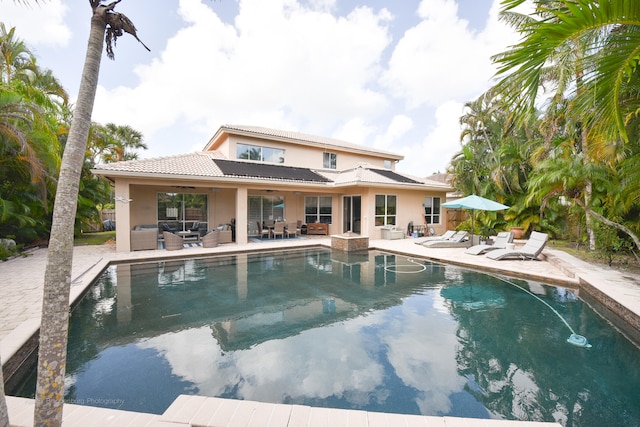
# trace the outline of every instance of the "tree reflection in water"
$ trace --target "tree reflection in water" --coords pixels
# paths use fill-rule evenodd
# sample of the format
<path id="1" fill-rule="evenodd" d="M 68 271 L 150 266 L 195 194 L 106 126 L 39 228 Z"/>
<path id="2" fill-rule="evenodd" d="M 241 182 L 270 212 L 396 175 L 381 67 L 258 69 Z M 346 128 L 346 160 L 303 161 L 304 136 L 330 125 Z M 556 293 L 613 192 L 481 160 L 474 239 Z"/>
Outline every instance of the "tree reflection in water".
<path id="1" fill-rule="evenodd" d="M 74 310 L 71 318 L 66 399 L 79 402 L 94 396 L 123 403 L 118 408 L 160 413 L 181 393 L 275 402 L 417 414 L 556 421 L 568 426 L 617 425 L 640 425 L 640 352 L 568 290 L 524 281 L 513 282 L 543 299 L 551 308 L 498 278 L 460 268 L 374 251 L 353 254 L 309 249 L 111 266 Z M 567 329 L 554 310 L 579 333 L 588 336 L 594 347 L 588 350 L 567 344 Z M 33 394 L 34 387 L 25 382 L 19 392 L 8 390 L 19 395 Z"/>

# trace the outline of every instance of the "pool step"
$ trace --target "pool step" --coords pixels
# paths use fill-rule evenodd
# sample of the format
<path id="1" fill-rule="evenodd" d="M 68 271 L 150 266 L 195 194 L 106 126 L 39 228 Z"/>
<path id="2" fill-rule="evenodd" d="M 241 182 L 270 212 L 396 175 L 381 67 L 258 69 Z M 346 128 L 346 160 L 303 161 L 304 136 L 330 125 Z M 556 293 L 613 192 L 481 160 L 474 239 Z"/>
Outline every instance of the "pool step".
<path id="1" fill-rule="evenodd" d="M 180 395 L 162 415 L 157 415 L 71 404 L 64 404 L 63 427 L 225 427 L 229 426 L 248 427 L 344 426 L 349 427 L 404 426 L 439 427 L 561 427 L 556 423 L 533 422 L 410 415 L 314 407 L 302 405 L 275 404 L 252 401 L 195 396 Z M 33 427 L 34 400 L 25 398 L 6 396 L 11 427 Z"/>

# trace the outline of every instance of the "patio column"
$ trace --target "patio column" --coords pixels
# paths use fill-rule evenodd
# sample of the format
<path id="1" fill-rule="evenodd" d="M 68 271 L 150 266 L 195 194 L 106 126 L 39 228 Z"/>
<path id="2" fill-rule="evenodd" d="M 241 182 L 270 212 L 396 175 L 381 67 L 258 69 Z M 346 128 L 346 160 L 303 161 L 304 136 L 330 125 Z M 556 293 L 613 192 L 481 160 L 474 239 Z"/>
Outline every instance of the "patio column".
<path id="1" fill-rule="evenodd" d="M 131 228 L 130 221 L 130 206 L 133 201 L 130 201 L 130 187 L 128 182 L 121 180 L 116 180 L 115 185 L 115 207 L 116 229 L 116 252 L 130 252 L 130 232 Z"/>
<path id="2" fill-rule="evenodd" d="M 248 244 L 248 192 L 247 188 L 241 187 L 237 189 L 236 200 L 236 243 L 241 244 Z"/>

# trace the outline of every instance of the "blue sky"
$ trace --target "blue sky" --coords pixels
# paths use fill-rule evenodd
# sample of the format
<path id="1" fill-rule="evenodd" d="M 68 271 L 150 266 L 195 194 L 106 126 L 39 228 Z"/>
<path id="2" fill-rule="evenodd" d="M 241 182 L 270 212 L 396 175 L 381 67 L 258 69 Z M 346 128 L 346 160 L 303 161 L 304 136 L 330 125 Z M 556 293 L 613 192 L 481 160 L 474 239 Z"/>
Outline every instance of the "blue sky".
<path id="1" fill-rule="evenodd" d="M 115 8 L 135 22 L 140 39 L 152 49 L 150 53 L 128 34 L 118 39 L 114 62 L 103 56 L 99 86 L 93 113 L 94 122 L 130 125 L 142 132 L 149 148 L 141 157 L 154 157 L 199 151 L 222 124 L 254 125 L 332 137 L 405 155 L 396 170 L 422 177 L 445 170 L 452 156 L 461 149 L 459 120 L 465 103 L 476 98 L 491 85 L 495 69 L 489 58 L 517 41 L 512 31 L 498 22 L 499 0 L 405 0 L 392 2 L 379 0 L 167 0 L 159 8 L 158 3 L 124 0 Z M 51 69 L 75 99 L 86 51 L 91 11 L 88 1 L 52 0 L 28 7 L 16 5 L 13 0 L 0 0 L 0 20 L 15 30 L 37 56 L 40 67 Z"/>

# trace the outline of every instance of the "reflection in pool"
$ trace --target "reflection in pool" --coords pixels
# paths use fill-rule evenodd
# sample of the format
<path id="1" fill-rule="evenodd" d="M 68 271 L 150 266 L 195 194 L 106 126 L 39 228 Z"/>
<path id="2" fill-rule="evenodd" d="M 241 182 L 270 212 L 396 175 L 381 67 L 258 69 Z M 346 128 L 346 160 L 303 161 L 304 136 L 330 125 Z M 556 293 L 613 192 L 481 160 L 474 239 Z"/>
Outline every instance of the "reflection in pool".
<path id="1" fill-rule="evenodd" d="M 500 278 L 460 268 L 373 251 L 355 254 L 316 249 L 113 266 L 108 269 L 73 312 L 70 333 L 66 401 L 160 414 L 180 393 L 253 400 L 414 414 L 553 421 L 569 426 L 640 424 L 640 351 L 566 289 L 509 279 L 523 289 L 508 285 Z M 578 333 L 589 338 L 593 348 L 579 348 L 567 343 L 568 330 L 562 319 Z M 14 393 L 33 395 L 33 380 Z M 544 304 L 522 290 L 538 295 Z"/>

